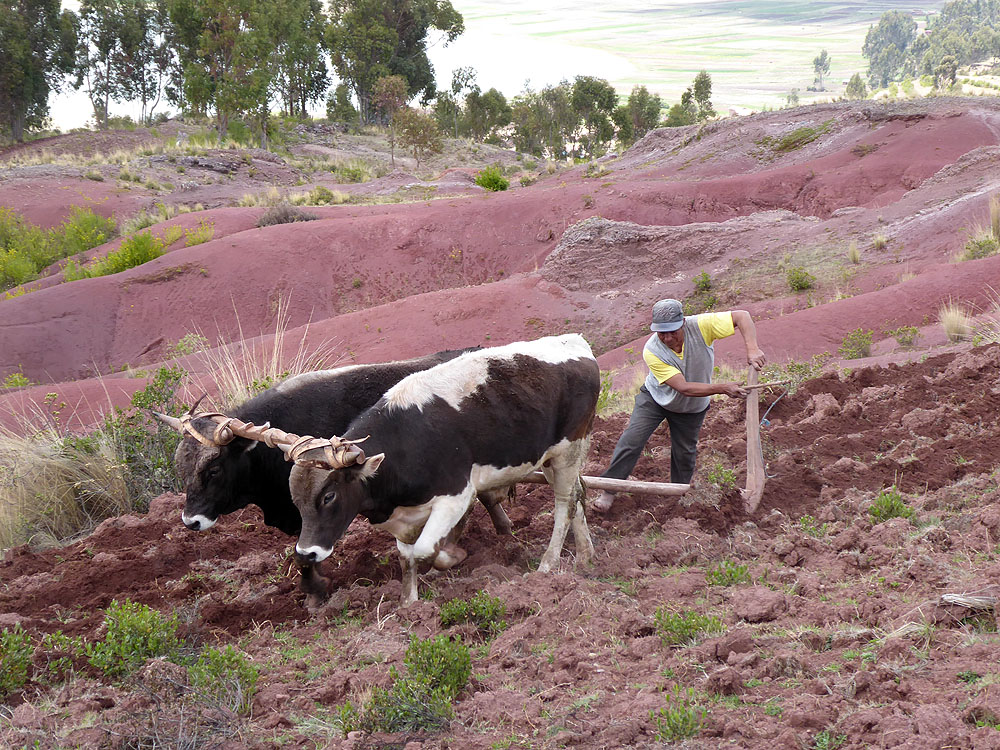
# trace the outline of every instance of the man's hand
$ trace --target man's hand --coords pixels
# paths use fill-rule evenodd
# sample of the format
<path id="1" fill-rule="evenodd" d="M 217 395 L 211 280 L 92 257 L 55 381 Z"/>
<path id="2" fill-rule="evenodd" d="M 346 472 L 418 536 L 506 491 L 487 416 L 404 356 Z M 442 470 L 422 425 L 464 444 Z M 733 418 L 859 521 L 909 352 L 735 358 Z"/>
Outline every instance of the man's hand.
<path id="1" fill-rule="evenodd" d="M 766 357 L 761 349 L 754 347 L 756 348 L 748 348 L 747 357 L 748 364 L 754 367 L 758 372 L 762 369 L 766 361 Z"/>
<path id="2" fill-rule="evenodd" d="M 747 392 L 740 384 L 733 382 L 728 383 L 722 383 L 718 384 L 719 392 L 727 396 L 735 398 L 744 398 L 747 396 Z"/>

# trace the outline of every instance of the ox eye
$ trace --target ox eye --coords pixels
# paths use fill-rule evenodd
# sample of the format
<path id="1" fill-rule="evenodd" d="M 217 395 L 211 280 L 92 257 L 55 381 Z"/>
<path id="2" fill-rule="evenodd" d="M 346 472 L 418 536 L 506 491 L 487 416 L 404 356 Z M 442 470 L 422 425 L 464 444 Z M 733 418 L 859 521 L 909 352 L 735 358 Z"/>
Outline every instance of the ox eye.
<path id="1" fill-rule="evenodd" d="M 322 496 L 321 503 L 324 506 L 328 505 L 336 500 L 337 494 L 335 490 L 332 490 L 327 492 Z"/>
<path id="2" fill-rule="evenodd" d="M 221 472 L 221 466 L 217 465 L 213 465 L 205 471 L 205 475 L 207 479 L 212 479 L 218 476 Z"/>

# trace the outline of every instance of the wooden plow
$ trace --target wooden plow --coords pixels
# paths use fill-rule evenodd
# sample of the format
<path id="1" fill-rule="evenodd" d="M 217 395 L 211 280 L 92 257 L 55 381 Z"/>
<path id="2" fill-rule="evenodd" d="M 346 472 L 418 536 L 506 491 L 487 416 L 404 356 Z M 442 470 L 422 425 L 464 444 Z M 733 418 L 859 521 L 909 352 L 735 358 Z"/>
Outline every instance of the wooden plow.
<path id="1" fill-rule="evenodd" d="M 745 388 L 749 393 L 746 401 L 747 463 L 747 478 L 746 487 L 740 491 L 749 514 L 755 512 L 762 498 L 766 477 L 760 440 L 759 391 L 765 387 L 785 385 L 788 380 L 759 383 L 757 370 L 750 367 Z M 669 483 L 614 479 L 594 476 L 580 476 L 584 486 L 589 489 L 605 490 L 614 493 L 626 492 L 658 496 L 683 496 L 690 488 L 690 484 Z M 519 481 L 543 485 L 546 481 L 541 471 L 536 471 Z"/>

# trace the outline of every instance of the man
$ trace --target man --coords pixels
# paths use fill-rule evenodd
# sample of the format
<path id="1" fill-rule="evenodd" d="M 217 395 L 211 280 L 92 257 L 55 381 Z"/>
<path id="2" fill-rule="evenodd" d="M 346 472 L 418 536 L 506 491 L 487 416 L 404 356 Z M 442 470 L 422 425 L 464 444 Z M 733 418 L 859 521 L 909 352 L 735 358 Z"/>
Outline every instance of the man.
<path id="1" fill-rule="evenodd" d="M 601 476 L 625 480 L 638 460 L 648 439 L 664 419 L 668 422 L 671 442 L 671 483 L 689 483 L 694 471 L 699 433 L 710 403 L 710 395 L 723 394 L 732 397 L 746 397 L 746 390 L 734 382 L 711 384 L 714 365 L 714 341 L 732 335 L 739 329 L 745 343 L 748 363 L 759 371 L 765 363 L 765 356 L 757 344 L 755 325 L 749 313 L 741 310 L 684 317 L 681 301 L 665 298 L 655 304 L 652 312 L 651 335 L 644 346 L 643 357 L 650 371 L 636 396 L 634 408 L 627 426 L 617 444 L 609 467 Z M 594 499 L 590 507 L 602 512 L 609 510 L 615 498 L 615 493 L 604 491 Z"/>

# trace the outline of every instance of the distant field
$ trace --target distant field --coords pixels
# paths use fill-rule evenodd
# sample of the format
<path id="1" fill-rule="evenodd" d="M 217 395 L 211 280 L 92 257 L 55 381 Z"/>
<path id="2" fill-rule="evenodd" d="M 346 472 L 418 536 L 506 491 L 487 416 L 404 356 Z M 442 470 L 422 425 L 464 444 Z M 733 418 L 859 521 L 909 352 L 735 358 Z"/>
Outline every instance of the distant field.
<path id="1" fill-rule="evenodd" d="M 732 107 L 756 109 L 782 107 L 790 90 L 797 87 L 802 104 L 841 95 L 844 81 L 867 67 L 860 51 L 868 28 L 888 9 L 909 10 L 923 28 L 927 13 L 939 10 L 945 2 L 779 2 L 775 0 L 708 0 L 672 2 L 621 0 L 615 3 L 573 2 L 566 0 L 510 0 L 500 3 L 477 0 L 452 0 L 456 8 L 464 15 L 469 35 L 487 33 L 508 38 L 515 58 L 519 41 L 540 65 L 532 80 L 545 83 L 547 61 L 538 53 L 545 41 L 558 46 L 563 70 L 567 51 L 577 52 L 585 62 L 588 51 L 601 61 L 605 76 L 623 93 L 640 83 L 670 102 L 676 101 L 698 71 L 706 68 L 713 76 L 715 106 L 723 112 Z M 813 82 L 812 59 L 825 47 L 833 60 L 825 94 L 805 91 Z M 479 82 L 486 87 L 498 85 L 482 74 Z M 472 59 L 461 63 L 488 70 Z"/>

